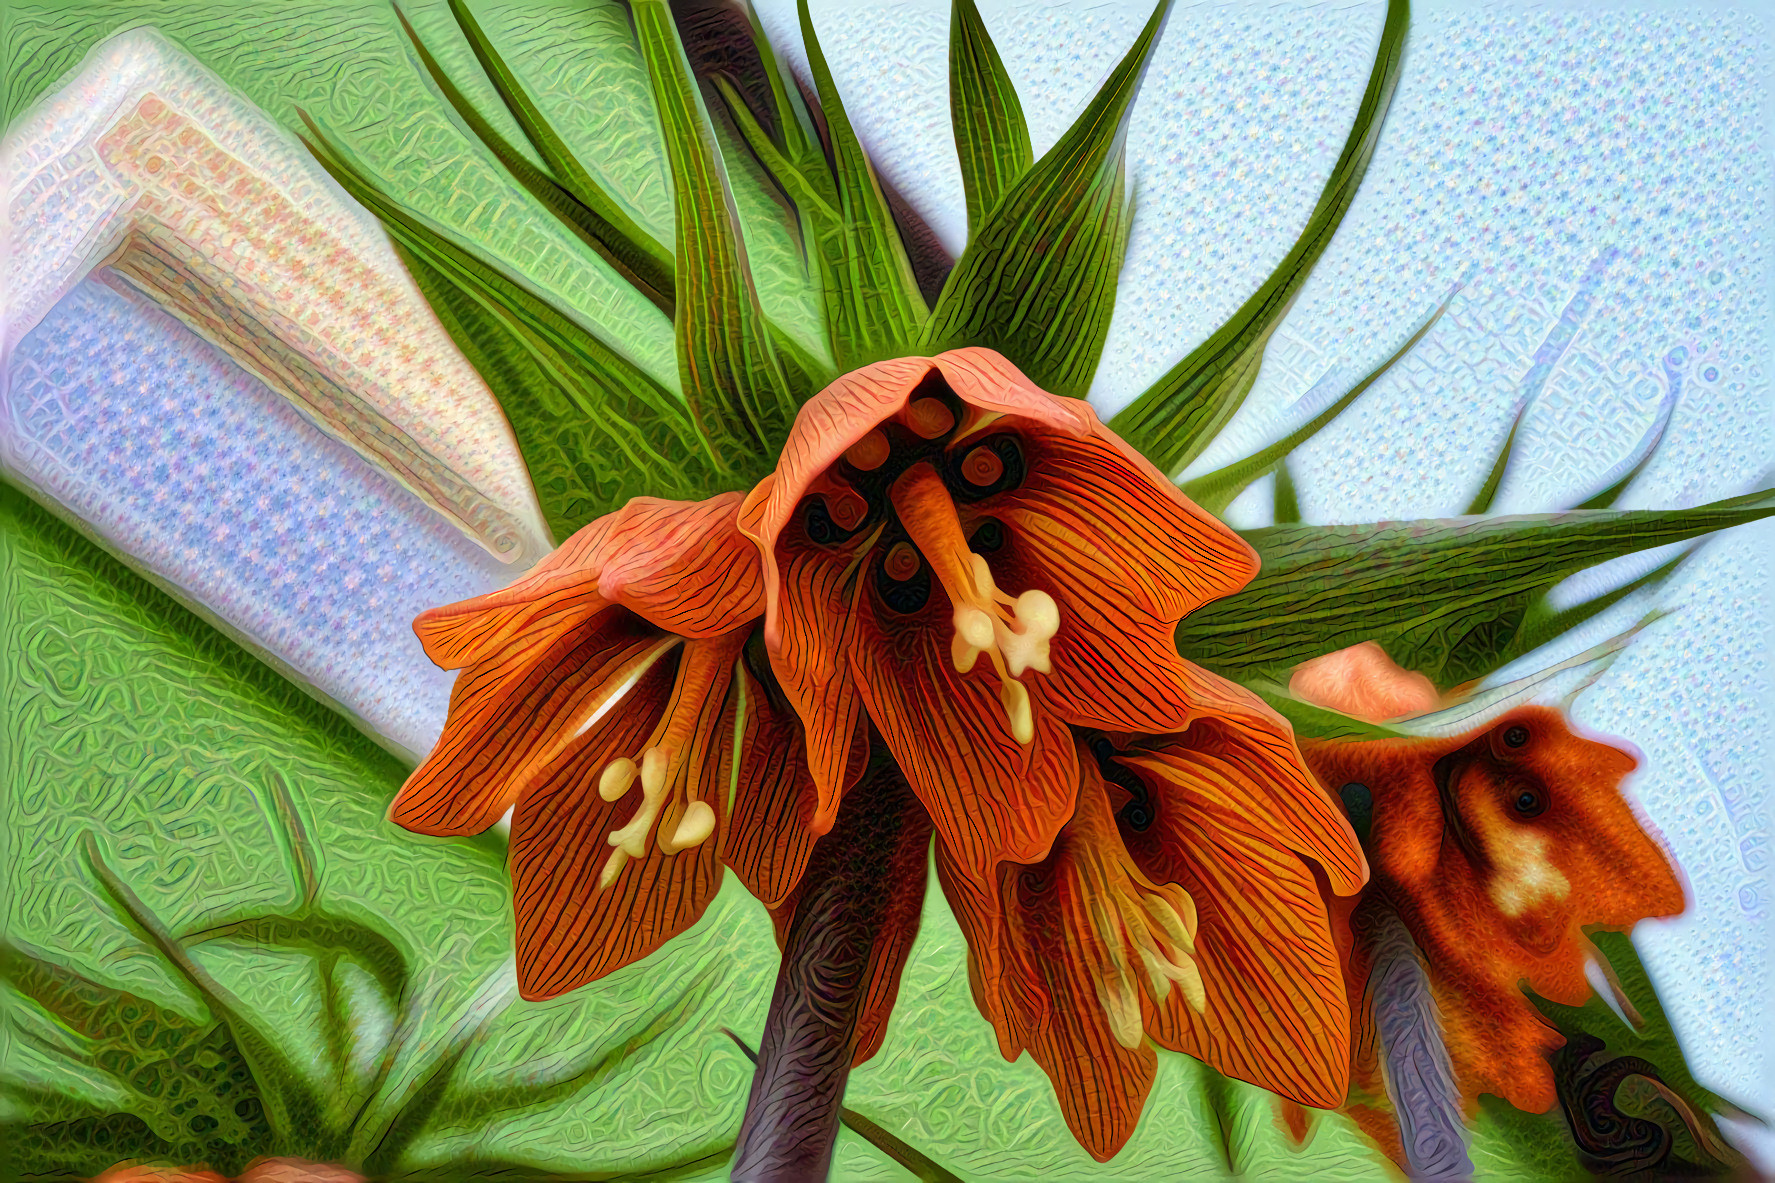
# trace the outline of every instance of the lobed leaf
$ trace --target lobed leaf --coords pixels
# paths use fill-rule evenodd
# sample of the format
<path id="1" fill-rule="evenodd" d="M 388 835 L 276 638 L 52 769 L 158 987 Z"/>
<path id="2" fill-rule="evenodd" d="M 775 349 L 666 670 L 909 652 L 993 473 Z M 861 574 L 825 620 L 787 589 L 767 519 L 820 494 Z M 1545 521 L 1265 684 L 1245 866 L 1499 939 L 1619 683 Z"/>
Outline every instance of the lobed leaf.
<path id="1" fill-rule="evenodd" d="M 1112 419 L 1110 426 L 1166 473 L 1179 473 L 1195 459 L 1239 408 L 1254 382 L 1268 342 L 1339 227 L 1365 175 L 1398 81 L 1409 20 L 1409 0 L 1391 0 L 1365 94 L 1342 152 L 1300 237 L 1268 279 L 1224 325 Z"/>
<path id="2" fill-rule="evenodd" d="M 1048 153 L 1009 188 L 975 229 L 966 251 L 952 270 L 926 326 L 924 344 L 931 351 L 966 345 L 986 345 L 1005 355 L 1038 385 L 1059 394 L 1082 397 L 1088 392 L 1107 335 L 1133 212 L 1126 198 L 1125 136 L 1135 97 L 1170 10 L 1172 0 L 1161 0 L 1138 38 L 1081 115 Z"/>
<path id="3" fill-rule="evenodd" d="M 980 229 L 1001 198 L 1033 165 L 1033 151 L 1018 94 L 973 0 L 953 0 L 950 39 L 950 90 L 953 130 L 965 195 L 970 235 Z"/>
<path id="4" fill-rule="evenodd" d="M 1612 558 L 1692 538 L 1775 514 L 1775 492 L 1768 491 L 1689 509 L 1656 511 L 1580 510 L 1551 515 L 1332 526 L 1273 527 L 1245 533 L 1263 561 L 1260 574 L 1242 592 L 1206 606 L 1182 621 L 1176 637 L 1183 656 L 1240 680 L 1264 678 L 1286 683 L 1288 669 L 1302 661 L 1367 640 L 1376 640 L 1403 667 L 1420 671 L 1445 688 L 1483 676 L 1502 665 L 1524 628 L 1529 606 L 1542 592 L 1575 572 Z"/>
<path id="5" fill-rule="evenodd" d="M 675 321 L 681 382 L 698 427 L 736 487 L 760 476 L 773 461 L 797 408 L 772 344 L 745 259 L 739 225 L 708 116 L 688 67 L 669 8 L 663 0 L 637 0 L 631 10 L 660 115 L 675 195 L 678 300 Z"/>

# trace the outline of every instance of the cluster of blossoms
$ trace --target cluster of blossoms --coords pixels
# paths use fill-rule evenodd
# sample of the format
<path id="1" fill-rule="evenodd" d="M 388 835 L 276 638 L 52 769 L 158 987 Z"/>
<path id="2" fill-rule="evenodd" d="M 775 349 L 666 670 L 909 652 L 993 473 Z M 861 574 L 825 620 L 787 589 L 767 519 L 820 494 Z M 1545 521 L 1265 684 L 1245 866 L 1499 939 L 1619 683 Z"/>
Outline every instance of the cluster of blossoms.
<path id="1" fill-rule="evenodd" d="M 1053 1080 L 1069 1123 L 1089 1150 L 1107 1159 L 1129 1136 L 1157 1069 L 1151 1040 L 1308 1105 L 1335 1106 L 1346 1091 L 1348 1008 L 1319 883 L 1347 896 L 1364 883 L 1365 863 L 1347 819 L 1304 764 L 1288 725 L 1249 692 L 1180 659 L 1173 634 L 1184 614 L 1243 587 L 1258 567 L 1250 548 L 1100 424 L 1086 403 L 1044 393 L 995 352 L 966 348 L 934 357 L 885 361 L 844 376 L 802 408 L 775 471 L 752 490 L 685 504 L 642 498 L 584 528 L 511 588 L 425 613 L 414 626 L 434 662 L 460 671 L 443 737 L 394 802 L 393 820 L 428 835 L 479 833 L 514 806 L 511 853 L 521 992 L 530 999 L 557 995 L 641 958 L 699 918 L 729 866 L 764 904 L 780 911 L 870 758 L 885 747 L 934 824 L 938 877 L 967 938 L 975 996 L 1011 1059 L 1027 1047 Z M 882 1014 L 865 1018 L 864 1059 L 878 1046 Z"/>
<path id="2" fill-rule="evenodd" d="M 1243 587 L 1258 570 L 1252 549 L 1101 424 L 1086 403 L 1045 393 L 996 352 L 976 348 L 876 363 L 841 378 L 802 407 L 775 469 L 753 489 L 689 503 L 640 498 L 584 528 L 511 588 L 425 613 L 414 625 L 431 658 L 459 674 L 442 739 L 393 804 L 395 822 L 432 835 L 479 833 L 510 809 L 519 988 L 528 999 L 555 996 L 640 959 L 698 920 L 730 867 L 784 929 L 817 839 L 831 830 L 847 793 L 869 791 L 865 770 L 891 759 L 934 830 L 937 877 L 967 940 L 972 991 L 1010 1060 L 1028 1049 L 1050 1078 L 1073 1134 L 1099 1160 L 1113 1156 L 1131 1134 L 1157 1070 L 1153 1045 L 1187 1053 L 1304 1106 L 1340 1106 L 1351 1079 L 1351 1009 L 1361 1015 L 1363 966 L 1348 940 L 1352 912 L 1373 900 L 1406 913 L 1415 930 L 1439 915 L 1457 928 L 1561 906 L 1547 953 L 1567 987 L 1579 918 L 1558 888 L 1544 854 L 1503 833 L 1450 847 L 1449 757 L 1466 743 L 1326 746 L 1303 758 L 1289 725 L 1250 691 L 1181 659 L 1174 638 L 1180 618 Z M 1394 795 L 1381 900 L 1345 811 L 1325 787 L 1357 776 Z M 891 919 L 860 1021 L 855 1063 L 878 1050 L 916 920 L 916 906 Z M 1394 715 L 1434 689 L 1339 675 L 1349 714 Z M 1431 855 L 1473 850 L 1474 901 L 1419 906 L 1466 872 Z M 1484 900 L 1498 858 L 1509 859 L 1533 898 Z M 1671 912 L 1674 883 L 1649 842 L 1633 854 L 1662 877 L 1657 901 L 1631 901 Z M 1624 803 L 1607 832 L 1633 826 Z M 1482 782 L 1463 762 L 1455 787 Z"/>

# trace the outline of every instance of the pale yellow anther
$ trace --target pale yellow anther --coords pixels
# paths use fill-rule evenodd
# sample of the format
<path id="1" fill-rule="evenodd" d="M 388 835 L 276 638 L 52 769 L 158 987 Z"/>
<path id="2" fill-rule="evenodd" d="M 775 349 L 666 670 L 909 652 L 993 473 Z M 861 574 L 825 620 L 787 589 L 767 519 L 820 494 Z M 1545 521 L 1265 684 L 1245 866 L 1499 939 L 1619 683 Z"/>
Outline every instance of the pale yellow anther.
<path id="1" fill-rule="evenodd" d="M 971 596 L 957 603 L 953 616 L 952 661 L 958 673 L 970 673 L 982 652 L 990 658 L 1001 682 L 1000 697 L 1014 738 L 1023 745 L 1033 741 L 1034 728 L 1027 689 L 1015 680 L 1030 670 L 1045 674 L 1051 672 L 1050 641 L 1059 629 L 1058 607 L 1050 594 L 1033 588 L 1014 598 L 999 591 L 986 560 L 978 554 L 970 554 Z"/>
<path id="2" fill-rule="evenodd" d="M 631 858 L 644 857 L 647 838 L 655 823 L 663 806 L 671 753 L 660 745 L 645 750 L 640 768 L 643 802 L 627 825 L 611 833 L 607 840 L 611 846 L 621 849 Z"/>
<path id="3" fill-rule="evenodd" d="M 980 653 L 991 648 L 995 641 L 994 621 L 986 612 L 976 607 L 964 606 L 955 609 L 954 618 L 955 636 L 952 643 L 952 659 L 958 673 L 967 673 L 972 669 Z"/>
<path id="4" fill-rule="evenodd" d="M 1142 897 L 1145 907 L 1169 940 L 1184 956 L 1194 957 L 1196 952 L 1193 942 L 1197 922 L 1196 911 L 1192 898 L 1186 892 L 1182 896 L 1184 907 L 1182 916 L 1164 896 L 1150 895 Z"/>
<path id="5" fill-rule="evenodd" d="M 627 862 L 629 857 L 626 851 L 620 848 L 611 851 L 600 873 L 597 890 L 601 891 L 608 887 L 618 876 Z"/>
<path id="6" fill-rule="evenodd" d="M 689 804 L 669 840 L 661 833 L 660 846 L 663 853 L 672 854 L 697 846 L 708 838 L 714 831 L 716 820 L 713 810 L 706 802 L 694 801 Z"/>
<path id="7" fill-rule="evenodd" d="M 598 789 L 601 799 L 607 802 L 613 802 L 621 798 L 631 787 L 638 773 L 637 767 L 633 761 L 625 757 L 618 759 L 607 765 L 600 777 Z"/>

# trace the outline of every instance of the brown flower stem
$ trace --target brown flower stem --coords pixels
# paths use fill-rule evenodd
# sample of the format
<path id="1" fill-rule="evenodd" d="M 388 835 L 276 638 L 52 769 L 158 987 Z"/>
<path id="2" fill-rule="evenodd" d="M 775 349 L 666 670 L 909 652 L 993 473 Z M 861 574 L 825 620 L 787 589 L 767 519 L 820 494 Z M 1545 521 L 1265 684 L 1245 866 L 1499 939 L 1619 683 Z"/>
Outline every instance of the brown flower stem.
<path id="1" fill-rule="evenodd" d="M 878 758 L 844 799 L 832 830 L 815 846 L 789 926 L 732 1173 L 740 1183 L 799 1183 L 826 1178 L 840 1121 L 843 1092 L 857 1047 L 859 1021 L 877 957 L 892 958 L 894 941 L 877 941 L 891 924 L 902 924 L 914 877 L 918 899 L 922 899 L 930 825 L 897 767 L 888 759 Z"/>

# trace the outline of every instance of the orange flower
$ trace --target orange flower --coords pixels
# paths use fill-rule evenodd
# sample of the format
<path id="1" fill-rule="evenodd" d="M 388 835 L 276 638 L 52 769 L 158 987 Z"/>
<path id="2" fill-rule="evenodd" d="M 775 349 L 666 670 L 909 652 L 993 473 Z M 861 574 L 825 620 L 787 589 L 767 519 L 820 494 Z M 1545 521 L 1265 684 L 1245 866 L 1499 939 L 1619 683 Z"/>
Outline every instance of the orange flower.
<path id="1" fill-rule="evenodd" d="M 1287 725 L 1247 692 L 1180 659 L 1172 636 L 1185 613 L 1248 582 L 1256 567 L 1249 549 L 1101 426 L 1085 404 L 1045 394 L 990 350 L 880 363 L 842 378 L 802 410 L 778 470 L 747 497 L 739 525 L 764 551 L 767 651 L 778 680 L 806 729 L 816 829 L 828 828 L 869 737 L 865 711 L 937 827 L 938 876 L 968 940 L 973 991 L 1009 1060 L 1028 1048 L 1051 1078 L 1070 1128 L 1099 1161 L 1113 1157 L 1133 1130 L 1157 1068 L 1149 1039 L 1313 1105 L 1333 1105 L 1344 1096 L 1348 1011 L 1311 858 L 1337 891 L 1355 892 L 1366 874 L 1350 825 L 1305 768 Z M 873 1051 L 894 994 L 871 989 L 858 1059 Z M 886 960 L 903 957 L 917 912 L 877 940 Z"/>
<path id="2" fill-rule="evenodd" d="M 1178 658 L 1175 623 L 1195 607 L 1243 587 L 1257 570 L 1251 549 L 1099 424 L 1088 404 L 1042 392 L 996 352 L 971 347 L 937 356 L 884 361 L 842 377 L 806 404 L 795 422 L 778 468 L 746 497 L 739 526 L 762 550 L 767 604 L 765 638 L 772 668 L 805 727 L 818 833 L 831 826 L 865 709 L 939 830 L 952 861 L 982 881 L 1000 860 L 1039 862 L 1073 811 L 1078 772 L 1069 725 L 1127 732 L 1179 730 L 1194 718 L 1205 675 Z"/>
<path id="3" fill-rule="evenodd" d="M 642 498 L 584 528 L 512 587 L 422 614 L 414 628 L 436 664 L 460 670 L 443 734 L 428 759 L 409 778 L 391 808 L 392 821 L 424 834 L 479 833 L 515 804 L 511 849 L 520 990 L 527 999 L 553 996 L 629 964 L 694 923 L 718 888 L 723 856 L 767 902 L 798 875 L 812 837 L 799 842 L 770 810 L 800 789 L 791 719 L 775 712 L 737 658 L 765 602 L 755 548 L 733 528 L 740 497 L 731 493 L 693 504 Z M 736 714 L 745 702 L 740 783 L 731 819 L 727 814 Z"/>
<path id="4" fill-rule="evenodd" d="M 1669 857 L 1635 817 L 1619 786 L 1638 763 L 1628 751 L 1574 734 L 1557 710 L 1529 706 L 1510 712 L 1486 728 L 1454 738 L 1310 743 L 1305 754 L 1325 786 L 1365 785 L 1374 801 L 1370 848 L 1375 875 L 1358 908 L 1382 901 L 1397 911 L 1425 956 L 1458 1086 L 1470 1107 L 1481 1093 L 1492 1093 L 1529 1112 L 1545 1112 L 1557 1098 L 1545 1054 L 1563 1043 L 1523 995 L 1519 983 L 1554 1001 L 1580 1006 L 1591 994 L 1584 967 L 1591 949 L 1583 925 L 1627 929 L 1643 918 L 1677 914 L 1684 898 Z M 1352 952 L 1350 991 L 1359 1000 L 1369 968 L 1359 945 Z M 1378 1094 L 1373 1065 L 1357 1065 L 1357 1071 Z"/>

